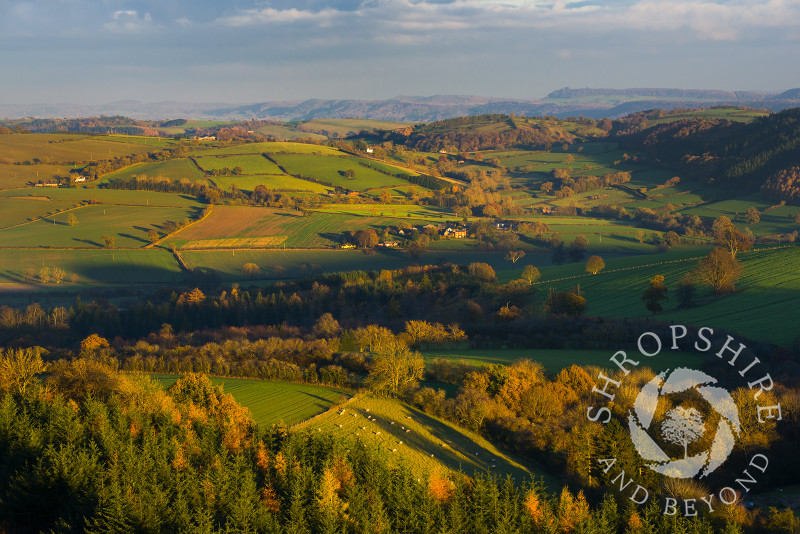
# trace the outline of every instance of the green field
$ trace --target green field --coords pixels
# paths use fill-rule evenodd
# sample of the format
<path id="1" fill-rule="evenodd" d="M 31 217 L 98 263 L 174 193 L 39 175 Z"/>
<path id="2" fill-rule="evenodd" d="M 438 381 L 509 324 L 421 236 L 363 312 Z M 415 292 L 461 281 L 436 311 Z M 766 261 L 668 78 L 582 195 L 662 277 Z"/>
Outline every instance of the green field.
<path id="1" fill-rule="evenodd" d="M 11 228 L 0 230 L 0 248 L 17 247 L 42 247 L 73 248 L 104 247 L 102 235 L 114 235 L 116 248 L 139 248 L 150 243 L 146 234 L 152 229 L 160 230 L 161 224 L 166 221 L 181 222 L 185 219 L 196 218 L 199 214 L 197 208 L 185 208 L 103 205 L 89 205 Z M 77 218 L 78 223 L 72 226 L 68 224 L 69 213 Z"/>
<path id="2" fill-rule="evenodd" d="M 502 451 L 481 437 L 448 422 L 426 414 L 399 401 L 367 395 L 361 395 L 342 405 L 343 410 L 332 410 L 299 426 L 313 432 L 326 432 L 334 434 L 346 442 L 360 441 L 377 452 L 383 458 L 396 464 L 402 463 L 408 466 L 421 476 L 443 467 L 453 471 L 461 471 L 469 475 L 488 472 L 501 477 L 508 475 L 521 482 L 534 475 L 543 476 L 543 472 L 531 464 Z M 550 486 L 560 488 L 559 482 L 549 477 L 544 477 Z"/>
<path id="3" fill-rule="evenodd" d="M 273 162 L 261 155 L 233 155 L 231 156 L 212 156 L 198 157 L 194 158 L 197 163 L 203 170 L 208 171 L 219 170 L 225 168 L 233 169 L 236 167 L 241 167 L 244 175 L 263 174 L 279 175 L 284 173 Z"/>
<path id="4" fill-rule="evenodd" d="M 0 191 L 0 199 L 19 197 L 45 197 L 53 201 L 73 202 L 94 201 L 97 203 L 136 206 L 196 208 L 204 205 L 194 198 L 177 194 L 143 191 L 137 191 L 106 189 L 72 188 L 37 188 L 32 187 L 21 189 Z"/>
<path id="5" fill-rule="evenodd" d="M 325 193 L 331 189 L 323 185 L 289 176 L 283 173 L 275 175 L 233 176 L 217 177 L 209 178 L 217 187 L 223 190 L 229 190 L 234 184 L 239 190 L 252 191 L 258 185 L 263 185 L 271 190 L 280 191 L 307 191 L 317 193 Z"/>
<path id="6" fill-rule="evenodd" d="M 112 157 L 145 153 L 163 148 L 175 143 L 171 140 L 155 138 L 142 138 L 120 135 L 92 136 L 76 134 L 12 134 L 0 136 L 0 157 L 9 162 L 22 162 L 38 160 L 44 164 L 52 162 L 81 162 L 114 158 Z"/>
<path id="7" fill-rule="evenodd" d="M 616 352 L 612 350 L 573 350 L 539 349 L 522 350 L 508 349 L 491 350 L 473 349 L 464 349 L 451 351 L 424 351 L 425 363 L 431 363 L 434 359 L 441 358 L 455 362 L 463 361 L 473 366 L 479 367 L 483 365 L 496 364 L 508 366 L 519 360 L 525 359 L 541 363 L 547 372 L 552 375 L 556 374 L 562 369 L 572 365 L 587 366 L 594 366 L 607 368 L 611 365 L 608 359 Z M 642 367 L 646 366 L 657 372 L 681 366 L 695 367 L 701 363 L 704 357 L 693 354 L 666 351 L 655 358 L 640 362 Z"/>
<path id="8" fill-rule="evenodd" d="M 267 142 L 263 143 L 250 143 L 206 150 L 202 152 L 202 156 L 221 155 L 233 155 L 256 154 L 267 153 L 271 154 L 286 153 L 292 154 L 327 155 L 342 155 L 343 153 L 337 149 L 323 145 L 289 142 Z"/>
<path id="9" fill-rule="evenodd" d="M 164 177 L 174 180 L 189 180 L 193 182 L 199 181 L 206 182 L 204 173 L 189 159 L 178 159 L 159 162 L 141 163 L 104 175 L 101 182 L 108 182 L 117 179 L 128 179 L 133 176 Z"/>
<path id="10" fill-rule="evenodd" d="M 292 154 L 273 154 L 272 156 L 289 174 L 307 176 L 347 189 L 362 191 L 377 188 L 394 186 L 406 184 L 404 180 L 390 176 L 360 165 L 360 160 L 370 164 L 369 160 L 352 157 L 338 157 Z M 352 170 L 356 173 L 352 179 L 344 176 L 347 170 Z"/>
<path id="11" fill-rule="evenodd" d="M 542 280 L 536 284 L 544 291 L 551 287 L 566 291 L 579 284 L 582 293 L 588 302 L 586 314 L 599 316 L 641 318 L 649 315 L 640 299 L 648 284 L 648 280 L 657 274 L 663 275 L 671 296 L 664 306 L 665 311 L 654 316 L 655 320 L 683 322 L 695 325 L 721 327 L 759 341 L 767 341 L 781 345 L 789 345 L 797 339 L 800 331 L 800 321 L 797 314 L 797 293 L 800 289 L 800 273 L 795 267 L 800 261 L 800 247 L 792 246 L 786 248 L 759 250 L 739 255 L 744 266 L 744 272 L 734 294 L 714 298 L 706 288 L 700 287 L 697 306 L 686 310 L 679 309 L 672 291 L 681 277 L 695 268 L 697 261 L 708 249 L 699 249 L 652 256 L 606 259 L 606 270 L 594 276 L 583 272 L 584 263 L 542 268 Z"/>
<path id="12" fill-rule="evenodd" d="M 174 284 L 183 280 L 181 269 L 170 252 L 163 250 L 116 250 L 98 249 L 94 250 L 24 249 L 7 249 L 0 252 L 0 284 L 26 284 L 26 275 L 36 275 L 42 267 L 54 268 L 60 266 L 66 273 L 66 278 L 58 287 L 76 283 L 82 286 L 86 284 L 96 285 L 129 287 L 133 284 Z M 56 288 L 56 284 L 49 284 L 41 287 Z M 76 281 L 70 280 L 73 274 L 77 276 Z M 4 289 L 13 289 L 13 286 L 4 286 Z"/>
<path id="13" fill-rule="evenodd" d="M 44 182 L 56 182 L 60 179 L 69 177 L 72 166 L 50 165 L 43 164 L 37 165 L 20 165 L 0 164 L 0 190 L 25 187 L 40 180 Z"/>
<path id="14" fill-rule="evenodd" d="M 251 379 L 222 377 L 210 377 L 212 383 L 223 387 L 224 392 L 232 395 L 237 403 L 249 409 L 254 422 L 260 425 L 281 424 L 291 426 L 307 420 L 326 411 L 336 404 L 346 401 L 351 395 L 348 391 L 340 388 L 283 382 Z M 180 375 L 155 374 L 150 376 L 166 388 L 175 383 Z"/>

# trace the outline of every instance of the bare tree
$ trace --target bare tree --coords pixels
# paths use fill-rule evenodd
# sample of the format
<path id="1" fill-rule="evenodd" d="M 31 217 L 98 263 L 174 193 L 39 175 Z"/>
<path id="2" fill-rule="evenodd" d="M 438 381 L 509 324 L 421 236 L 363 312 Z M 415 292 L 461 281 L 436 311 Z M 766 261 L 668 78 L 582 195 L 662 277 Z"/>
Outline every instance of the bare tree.
<path id="1" fill-rule="evenodd" d="M 522 250 L 509 250 L 505 256 L 505 259 L 512 262 L 514 264 L 520 259 L 527 254 Z"/>

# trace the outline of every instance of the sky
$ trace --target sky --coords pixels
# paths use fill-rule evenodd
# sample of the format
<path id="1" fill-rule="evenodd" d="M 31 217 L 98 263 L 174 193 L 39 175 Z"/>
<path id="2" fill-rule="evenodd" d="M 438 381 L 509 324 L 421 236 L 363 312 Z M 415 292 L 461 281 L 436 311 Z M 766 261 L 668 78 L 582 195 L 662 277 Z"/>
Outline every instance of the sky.
<path id="1" fill-rule="evenodd" d="M 272 100 L 335 99 L 383 99 L 403 95 L 455 94 L 537 99 L 560 87 L 666 87 L 780 92 L 800 85 L 800 0 L 222 0 L 0 0 L 0 104 L 102 104 L 121 100 L 248 103 Z"/>

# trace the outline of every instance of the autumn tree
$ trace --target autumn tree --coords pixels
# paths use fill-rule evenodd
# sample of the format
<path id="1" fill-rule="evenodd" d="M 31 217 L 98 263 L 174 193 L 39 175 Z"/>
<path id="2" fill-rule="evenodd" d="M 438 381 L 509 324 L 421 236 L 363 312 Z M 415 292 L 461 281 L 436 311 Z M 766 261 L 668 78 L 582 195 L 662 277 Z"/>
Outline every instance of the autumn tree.
<path id="1" fill-rule="evenodd" d="M 589 257 L 587 261 L 585 270 L 591 274 L 595 275 L 600 271 L 605 268 L 605 264 L 603 259 L 600 256 L 594 255 Z"/>
<path id="2" fill-rule="evenodd" d="M 72 213 L 67 214 L 67 222 L 69 226 L 74 226 L 78 224 L 78 220 L 76 216 Z"/>
<path id="3" fill-rule="evenodd" d="M 24 395 L 27 390 L 36 382 L 38 375 L 45 371 L 46 364 L 42 360 L 40 347 L 24 348 L 10 349 L 0 352 L 0 390 L 16 394 Z"/>
<path id="4" fill-rule="evenodd" d="M 696 273 L 699 279 L 704 283 L 710 286 L 715 294 L 720 295 L 733 291 L 736 282 L 740 276 L 743 269 L 741 265 L 729 251 L 718 248 L 716 248 L 698 262 Z"/>
<path id="5" fill-rule="evenodd" d="M 751 238 L 736 228 L 728 217 L 720 216 L 712 223 L 712 232 L 717 243 L 728 250 L 734 260 L 739 251 L 746 251 L 752 248 L 753 243 Z"/>
<path id="6" fill-rule="evenodd" d="M 111 235 L 103 235 L 102 238 L 104 245 L 105 248 L 114 248 L 115 244 L 115 236 Z"/>
<path id="7" fill-rule="evenodd" d="M 256 264 L 247 262 L 243 266 L 242 271 L 244 275 L 251 279 L 258 275 L 261 271 L 260 267 Z"/>
<path id="8" fill-rule="evenodd" d="M 154 229 L 150 229 L 148 232 L 148 240 L 153 244 L 155 244 L 159 239 L 159 233 Z"/>
<path id="9" fill-rule="evenodd" d="M 661 275 L 655 275 L 649 282 L 649 286 L 642 295 L 641 300 L 644 301 L 646 309 L 655 314 L 664 310 L 661 301 L 669 299 L 667 288 L 664 283 L 664 277 Z"/>
<path id="10" fill-rule="evenodd" d="M 521 279 L 527 281 L 531 285 L 538 280 L 542 276 L 538 268 L 532 265 L 526 265 L 522 272 Z"/>
<path id="11" fill-rule="evenodd" d="M 379 240 L 377 233 L 374 229 L 360 229 L 355 232 L 354 238 L 359 247 L 365 249 L 369 249 L 373 248 L 378 244 Z"/>
<path id="12" fill-rule="evenodd" d="M 548 297 L 545 306 L 552 314 L 561 315 L 578 316 L 582 315 L 586 307 L 587 303 L 585 298 L 573 292 L 558 292 L 552 291 Z"/>
<path id="13" fill-rule="evenodd" d="M 481 281 L 492 282 L 496 280 L 496 274 L 493 268 L 486 263 L 474 262 L 468 265 L 468 269 L 469 275 Z"/>
<path id="14" fill-rule="evenodd" d="M 520 259 L 527 254 L 522 250 L 509 250 L 505 256 L 505 260 L 513 262 L 511 263 L 514 264 Z"/>
<path id="15" fill-rule="evenodd" d="M 745 221 L 749 224 L 756 224 L 760 222 L 760 217 L 761 215 L 758 209 L 752 206 L 747 209 L 745 216 Z"/>
<path id="16" fill-rule="evenodd" d="M 392 339 L 375 347 L 374 354 L 371 364 L 367 382 L 373 390 L 382 391 L 394 396 L 400 395 L 417 385 L 424 372 L 424 362 L 422 356 L 397 339 Z"/>

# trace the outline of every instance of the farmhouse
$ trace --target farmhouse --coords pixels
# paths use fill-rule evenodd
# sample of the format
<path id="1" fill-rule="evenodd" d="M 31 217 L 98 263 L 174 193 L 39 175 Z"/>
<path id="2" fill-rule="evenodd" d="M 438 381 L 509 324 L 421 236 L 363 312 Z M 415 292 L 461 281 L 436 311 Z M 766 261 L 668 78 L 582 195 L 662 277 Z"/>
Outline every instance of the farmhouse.
<path id="1" fill-rule="evenodd" d="M 369 146 L 366 150 L 366 153 L 371 154 L 375 151 L 370 147 Z"/>
<path id="2" fill-rule="evenodd" d="M 380 243 L 378 245 L 379 247 L 390 248 L 397 248 L 399 245 L 399 243 L 395 241 L 386 241 L 388 242 Z"/>
<path id="3" fill-rule="evenodd" d="M 84 176 L 77 176 L 74 181 L 77 183 L 85 182 L 86 181 L 86 177 Z"/>
<path id="4" fill-rule="evenodd" d="M 347 243 L 348 244 L 344 244 L 340 247 L 343 249 L 354 249 L 357 247 L 353 244 Z"/>
<path id="5" fill-rule="evenodd" d="M 462 239 L 466 238 L 466 229 L 458 227 L 448 227 L 441 232 L 441 236 L 447 238 Z"/>

